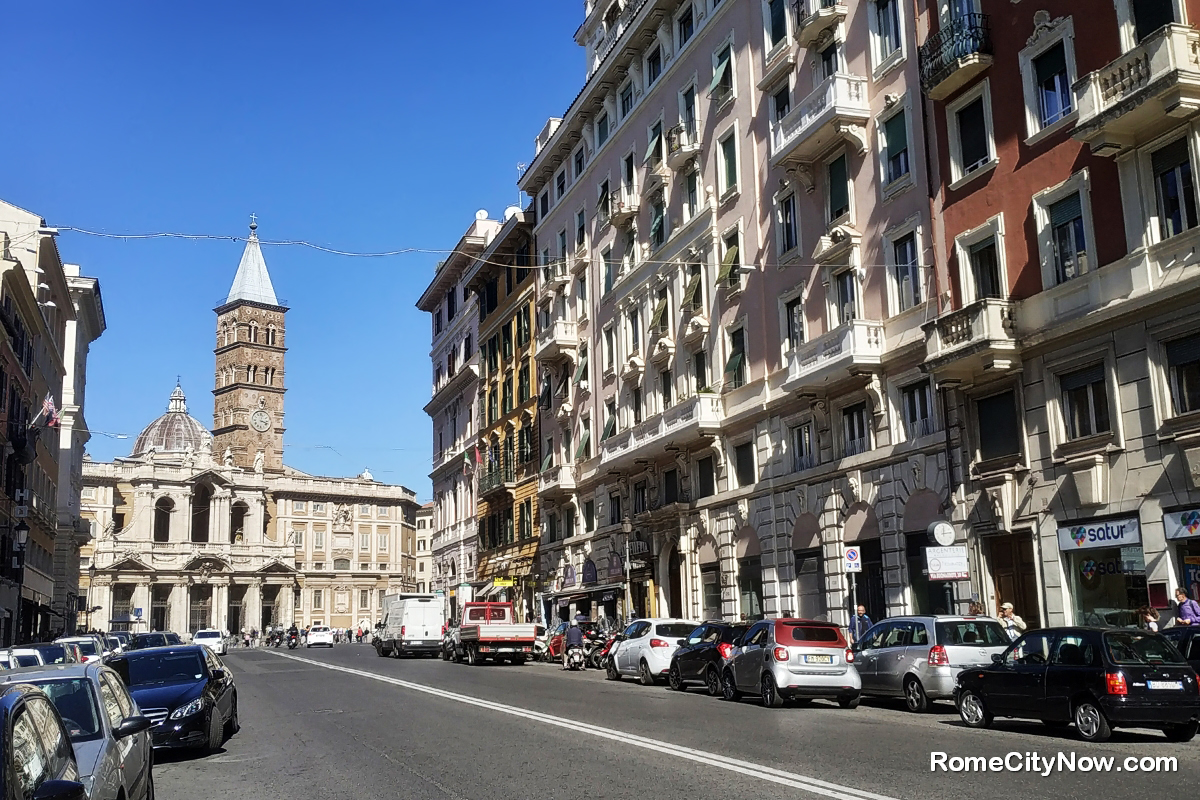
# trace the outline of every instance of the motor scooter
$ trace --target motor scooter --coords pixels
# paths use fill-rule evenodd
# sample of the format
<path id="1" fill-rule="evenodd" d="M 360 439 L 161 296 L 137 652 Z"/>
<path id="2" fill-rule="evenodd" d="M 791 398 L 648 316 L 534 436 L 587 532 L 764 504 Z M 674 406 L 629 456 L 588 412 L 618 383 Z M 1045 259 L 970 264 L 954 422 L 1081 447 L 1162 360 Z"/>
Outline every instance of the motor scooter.
<path id="1" fill-rule="evenodd" d="M 576 645 L 568 648 L 566 655 L 566 664 L 568 669 L 575 671 L 584 669 L 586 659 L 583 647 Z"/>
<path id="2" fill-rule="evenodd" d="M 294 635 L 289 635 L 287 645 L 289 650 L 294 650 L 298 645 L 298 637 Z"/>

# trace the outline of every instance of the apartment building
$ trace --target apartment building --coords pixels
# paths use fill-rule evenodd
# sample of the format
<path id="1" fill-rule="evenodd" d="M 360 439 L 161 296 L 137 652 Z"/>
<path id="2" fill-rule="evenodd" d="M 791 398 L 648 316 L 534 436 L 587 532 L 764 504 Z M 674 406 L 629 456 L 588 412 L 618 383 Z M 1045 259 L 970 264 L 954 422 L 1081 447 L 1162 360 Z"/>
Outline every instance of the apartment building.
<path id="1" fill-rule="evenodd" d="M 845 620 L 850 588 L 841 566 L 845 546 L 858 545 L 867 564 L 854 592 L 877 616 L 902 608 L 933 608 L 928 587 L 909 587 L 909 543 L 943 515 L 947 476 L 942 420 L 924 372 L 924 324 L 936 316 L 930 279 L 932 246 L 914 20 L 901 3 L 647 2 L 590 4 L 576 40 L 588 51 L 587 83 L 562 119 L 552 119 L 536 139 L 537 154 L 519 184 L 533 198 L 538 260 L 538 360 L 554 377 L 543 438 L 551 450 L 542 474 L 544 610 L 548 616 L 652 614 L 738 618 L 790 612 Z"/>
<path id="2" fill-rule="evenodd" d="M 455 618 L 462 602 L 471 600 L 476 575 L 477 535 L 476 516 L 477 398 L 480 374 L 478 298 L 464 284 L 464 273 L 500 230 L 501 222 L 488 219 L 486 212 L 480 210 L 447 259 L 439 263 L 431 282 L 417 303 L 417 308 L 431 315 L 432 397 L 423 410 L 431 417 L 433 441 L 431 477 L 434 507 L 430 545 L 432 552 L 430 590 L 443 592 L 446 615 Z"/>
<path id="3" fill-rule="evenodd" d="M 433 525 L 435 504 L 431 502 L 423 505 L 416 511 L 416 550 L 417 577 L 416 592 L 421 593 L 434 590 L 432 583 L 432 558 L 431 539 L 433 532 Z"/>
<path id="4" fill-rule="evenodd" d="M 533 327 L 535 282 L 533 230 L 522 210 L 508 208 L 502 227 L 466 270 L 463 283 L 476 294 L 481 375 L 476 405 L 478 410 L 476 463 L 478 544 L 476 599 L 513 601 L 520 619 L 533 618 L 535 586 L 534 571 L 539 535 L 538 470 L 543 450 L 539 434 L 537 376 Z"/>

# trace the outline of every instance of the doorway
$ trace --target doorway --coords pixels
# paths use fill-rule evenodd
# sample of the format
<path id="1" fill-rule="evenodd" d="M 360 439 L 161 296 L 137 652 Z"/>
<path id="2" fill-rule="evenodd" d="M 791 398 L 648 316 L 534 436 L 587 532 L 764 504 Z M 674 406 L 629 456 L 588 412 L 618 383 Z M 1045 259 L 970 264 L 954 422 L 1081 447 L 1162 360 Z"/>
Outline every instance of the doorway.
<path id="1" fill-rule="evenodd" d="M 668 561 L 668 604 L 670 616 L 677 619 L 683 618 L 683 601 L 681 558 L 677 549 L 672 548 Z"/>
<path id="2" fill-rule="evenodd" d="M 1001 603 L 1012 602 L 1017 614 L 1024 619 L 1029 629 L 1040 628 L 1040 608 L 1036 566 L 1032 532 L 1027 529 L 1018 532 L 986 537 L 985 551 L 992 578 L 994 592 L 990 606 L 985 608 L 986 614 L 997 615 Z"/>

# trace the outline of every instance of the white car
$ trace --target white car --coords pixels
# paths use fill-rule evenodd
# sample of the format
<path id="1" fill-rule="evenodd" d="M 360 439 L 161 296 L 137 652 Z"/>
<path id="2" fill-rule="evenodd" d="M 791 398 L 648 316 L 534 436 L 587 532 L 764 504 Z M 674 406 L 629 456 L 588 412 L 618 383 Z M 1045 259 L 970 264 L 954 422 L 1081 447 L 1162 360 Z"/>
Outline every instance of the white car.
<path id="1" fill-rule="evenodd" d="M 87 663 L 94 660 L 100 660 L 108 653 L 98 636 L 86 635 L 82 636 L 61 637 L 55 640 L 55 643 L 73 643 L 79 647 L 82 658 L 82 663 Z"/>
<path id="2" fill-rule="evenodd" d="M 306 643 L 306 648 L 318 645 L 324 645 L 332 648 L 334 645 L 334 636 L 331 628 L 324 626 L 313 626 L 309 631 Z"/>
<path id="3" fill-rule="evenodd" d="M 624 631 L 621 638 L 614 646 L 607 669 L 607 677 L 612 680 L 618 680 L 624 676 L 637 676 L 643 685 L 652 685 L 667 675 L 673 655 L 681 640 L 685 638 L 698 626 L 696 622 L 673 618 L 647 618 L 634 621 Z"/>
<path id="4" fill-rule="evenodd" d="M 196 632 L 192 638 L 192 643 L 205 645 L 211 649 L 216 655 L 226 655 L 227 651 L 225 638 L 220 630 L 216 629 L 203 629 Z"/>

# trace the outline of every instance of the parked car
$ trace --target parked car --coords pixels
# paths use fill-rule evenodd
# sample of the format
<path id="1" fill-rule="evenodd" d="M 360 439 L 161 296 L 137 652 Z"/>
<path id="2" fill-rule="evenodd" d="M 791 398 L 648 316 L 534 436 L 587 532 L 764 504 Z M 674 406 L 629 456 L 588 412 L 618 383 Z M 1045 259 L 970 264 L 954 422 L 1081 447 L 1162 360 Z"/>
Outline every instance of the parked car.
<path id="1" fill-rule="evenodd" d="M 215 653 L 203 645 L 181 645 L 132 651 L 110 659 L 108 663 L 121 677 L 144 715 L 154 723 L 151 729 L 153 746 L 162 748 L 193 747 L 214 751 L 220 748 L 226 737 L 237 732 L 239 727 L 237 690 L 231 673 Z"/>
<path id="2" fill-rule="evenodd" d="M 47 695 L 59 713 L 73 747 L 81 782 L 86 787 L 88 800 L 114 800 L 118 798 L 153 800 L 152 753 L 149 730 L 152 721 L 142 715 L 117 674 L 97 659 L 85 664 L 70 664 L 20 670 L 3 675 L 1 681 L 34 685 Z"/>
<path id="3" fill-rule="evenodd" d="M 1200 626 L 1190 625 L 1185 626 L 1181 625 L 1162 630 L 1161 635 L 1172 643 L 1193 669 L 1200 673 Z"/>
<path id="4" fill-rule="evenodd" d="M 220 630 L 216 629 L 205 629 L 197 631 L 193 636 L 192 644 L 201 644 L 209 647 L 215 653 L 219 655 L 226 655 L 227 653 L 225 638 Z"/>
<path id="5" fill-rule="evenodd" d="M 551 627 L 546 635 L 547 649 L 547 657 L 552 660 L 560 660 L 563 652 L 566 632 L 569 627 L 569 623 L 564 621 L 559 621 Z"/>
<path id="6" fill-rule="evenodd" d="M 167 641 L 165 635 L 161 633 L 153 632 L 151 633 L 139 633 L 131 635 L 130 639 L 125 648 L 128 651 L 149 648 L 167 646 Z"/>
<path id="7" fill-rule="evenodd" d="M 306 648 L 320 645 L 332 648 L 334 645 L 334 635 L 331 628 L 327 626 L 312 626 L 308 633 L 306 643 Z"/>
<path id="8" fill-rule="evenodd" d="M 104 640 L 107 651 L 112 654 L 120 653 L 124 651 L 124 644 L 121 639 L 113 636 L 107 636 Z"/>
<path id="9" fill-rule="evenodd" d="M 56 640 L 55 643 L 70 643 L 77 647 L 81 656 L 81 663 L 86 663 L 95 660 L 100 660 L 109 652 L 97 636 L 85 635 L 87 636 L 62 637 Z"/>
<path id="10" fill-rule="evenodd" d="M 991 665 L 991 655 L 1005 652 L 1012 642 L 998 621 L 992 618 L 939 615 L 889 618 L 870 628 L 853 646 L 856 668 L 861 679 L 863 695 L 904 697 L 908 711 L 925 712 L 931 700 L 954 699 L 957 675 L 964 669 Z"/>
<path id="11" fill-rule="evenodd" d="M 4 758 L 0 760 L 0 786 L 5 797 L 17 798 L 65 800 L 86 800 L 88 791 L 79 779 L 79 771 L 69 736 L 63 725 L 59 714 L 51 702 L 39 688 L 24 683 L 5 687 L 0 694 L 0 737 L 3 741 Z"/>
<path id="12" fill-rule="evenodd" d="M 449 620 L 444 628 L 442 638 L 442 660 L 447 661 L 454 657 L 458 644 L 458 638 L 459 626 L 457 620 Z"/>
<path id="13" fill-rule="evenodd" d="M 705 686 L 709 696 L 721 696 L 721 673 L 725 662 L 732 654 L 735 641 L 745 634 L 750 627 L 749 623 L 728 623 L 720 621 L 704 622 L 691 632 L 673 655 L 668 673 L 668 683 L 673 690 L 684 690 L 689 683 L 700 682 Z"/>
<path id="14" fill-rule="evenodd" d="M 696 622 L 676 618 L 648 618 L 635 621 L 628 625 L 612 648 L 606 669 L 608 679 L 617 680 L 626 675 L 636 675 L 643 685 L 651 686 L 668 673 L 672 657 L 682 640 L 698 626 Z"/>
<path id="15" fill-rule="evenodd" d="M 121 643 L 124 649 L 129 649 L 130 641 L 132 637 L 131 633 L 127 631 L 112 631 L 108 635 L 118 639 Z"/>
<path id="16" fill-rule="evenodd" d="M 440 637 L 445 620 L 442 602 L 433 596 L 421 597 L 390 596 L 384 598 L 384 617 L 373 643 L 378 655 L 398 657 L 405 654 L 420 654 L 436 656 L 442 645 Z"/>
<path id="17" fill-rule="evenodd" d="M 39 666 L 68 663 L 82 663 L 82 654 L 76 645 L 68 643 L 39 643 L 19 646 L 10 650 L 16 658 L 19 666 Z M 29 661 L 30 657 L 37 658 L 35 663 Z"/>
<path id="18" fill-rule="evenodd" d="M 861 681 L 854 663 L 855 657 L 839 627 L 827 622 L 786 618 L 756 622 L 736 644 L 722 674 L 722 693 L 725 700 L 735 701 L 745 693 L 757 694 L 765 707 L 779 707 L 787 700 L 835 699 L 842 708 L 856 708 L 860 702 Z"/>
<path id="19" fill-rule="evenodd" d="M 167 645 L 179 645 L 184 643 L 178 633 L 171 632 L 164 632 L 163 635 Z"/>
<path id="20" fill-rule="evenodd" d="M 11 648 L 0 653 L 0 664 L 3 664 L 5 669 L 16 669 L 24 667 L 41 666 L 43 662 L 40 655 L 37 652 L 22 648 Z"/>
<path id="21" fill-rule="evenodd" d="M 977 728 L 989 727 L 996 716 L 1040 720 L 1055 727 L 1074 723 L 1079 736 L 1088 741 L 1105 741 L 1114 727 L 1153 727 L 1161 729 L 1171 741 L 1191 741 L 1200 726 L 1200 689 L 1196 673 L 1164 636 L 1143 630 L 1067 627 L 1043 629 L 1026 633 L 985 668 L 963 671 L 958 677 L 957 706 L 964 724 Z"/>

